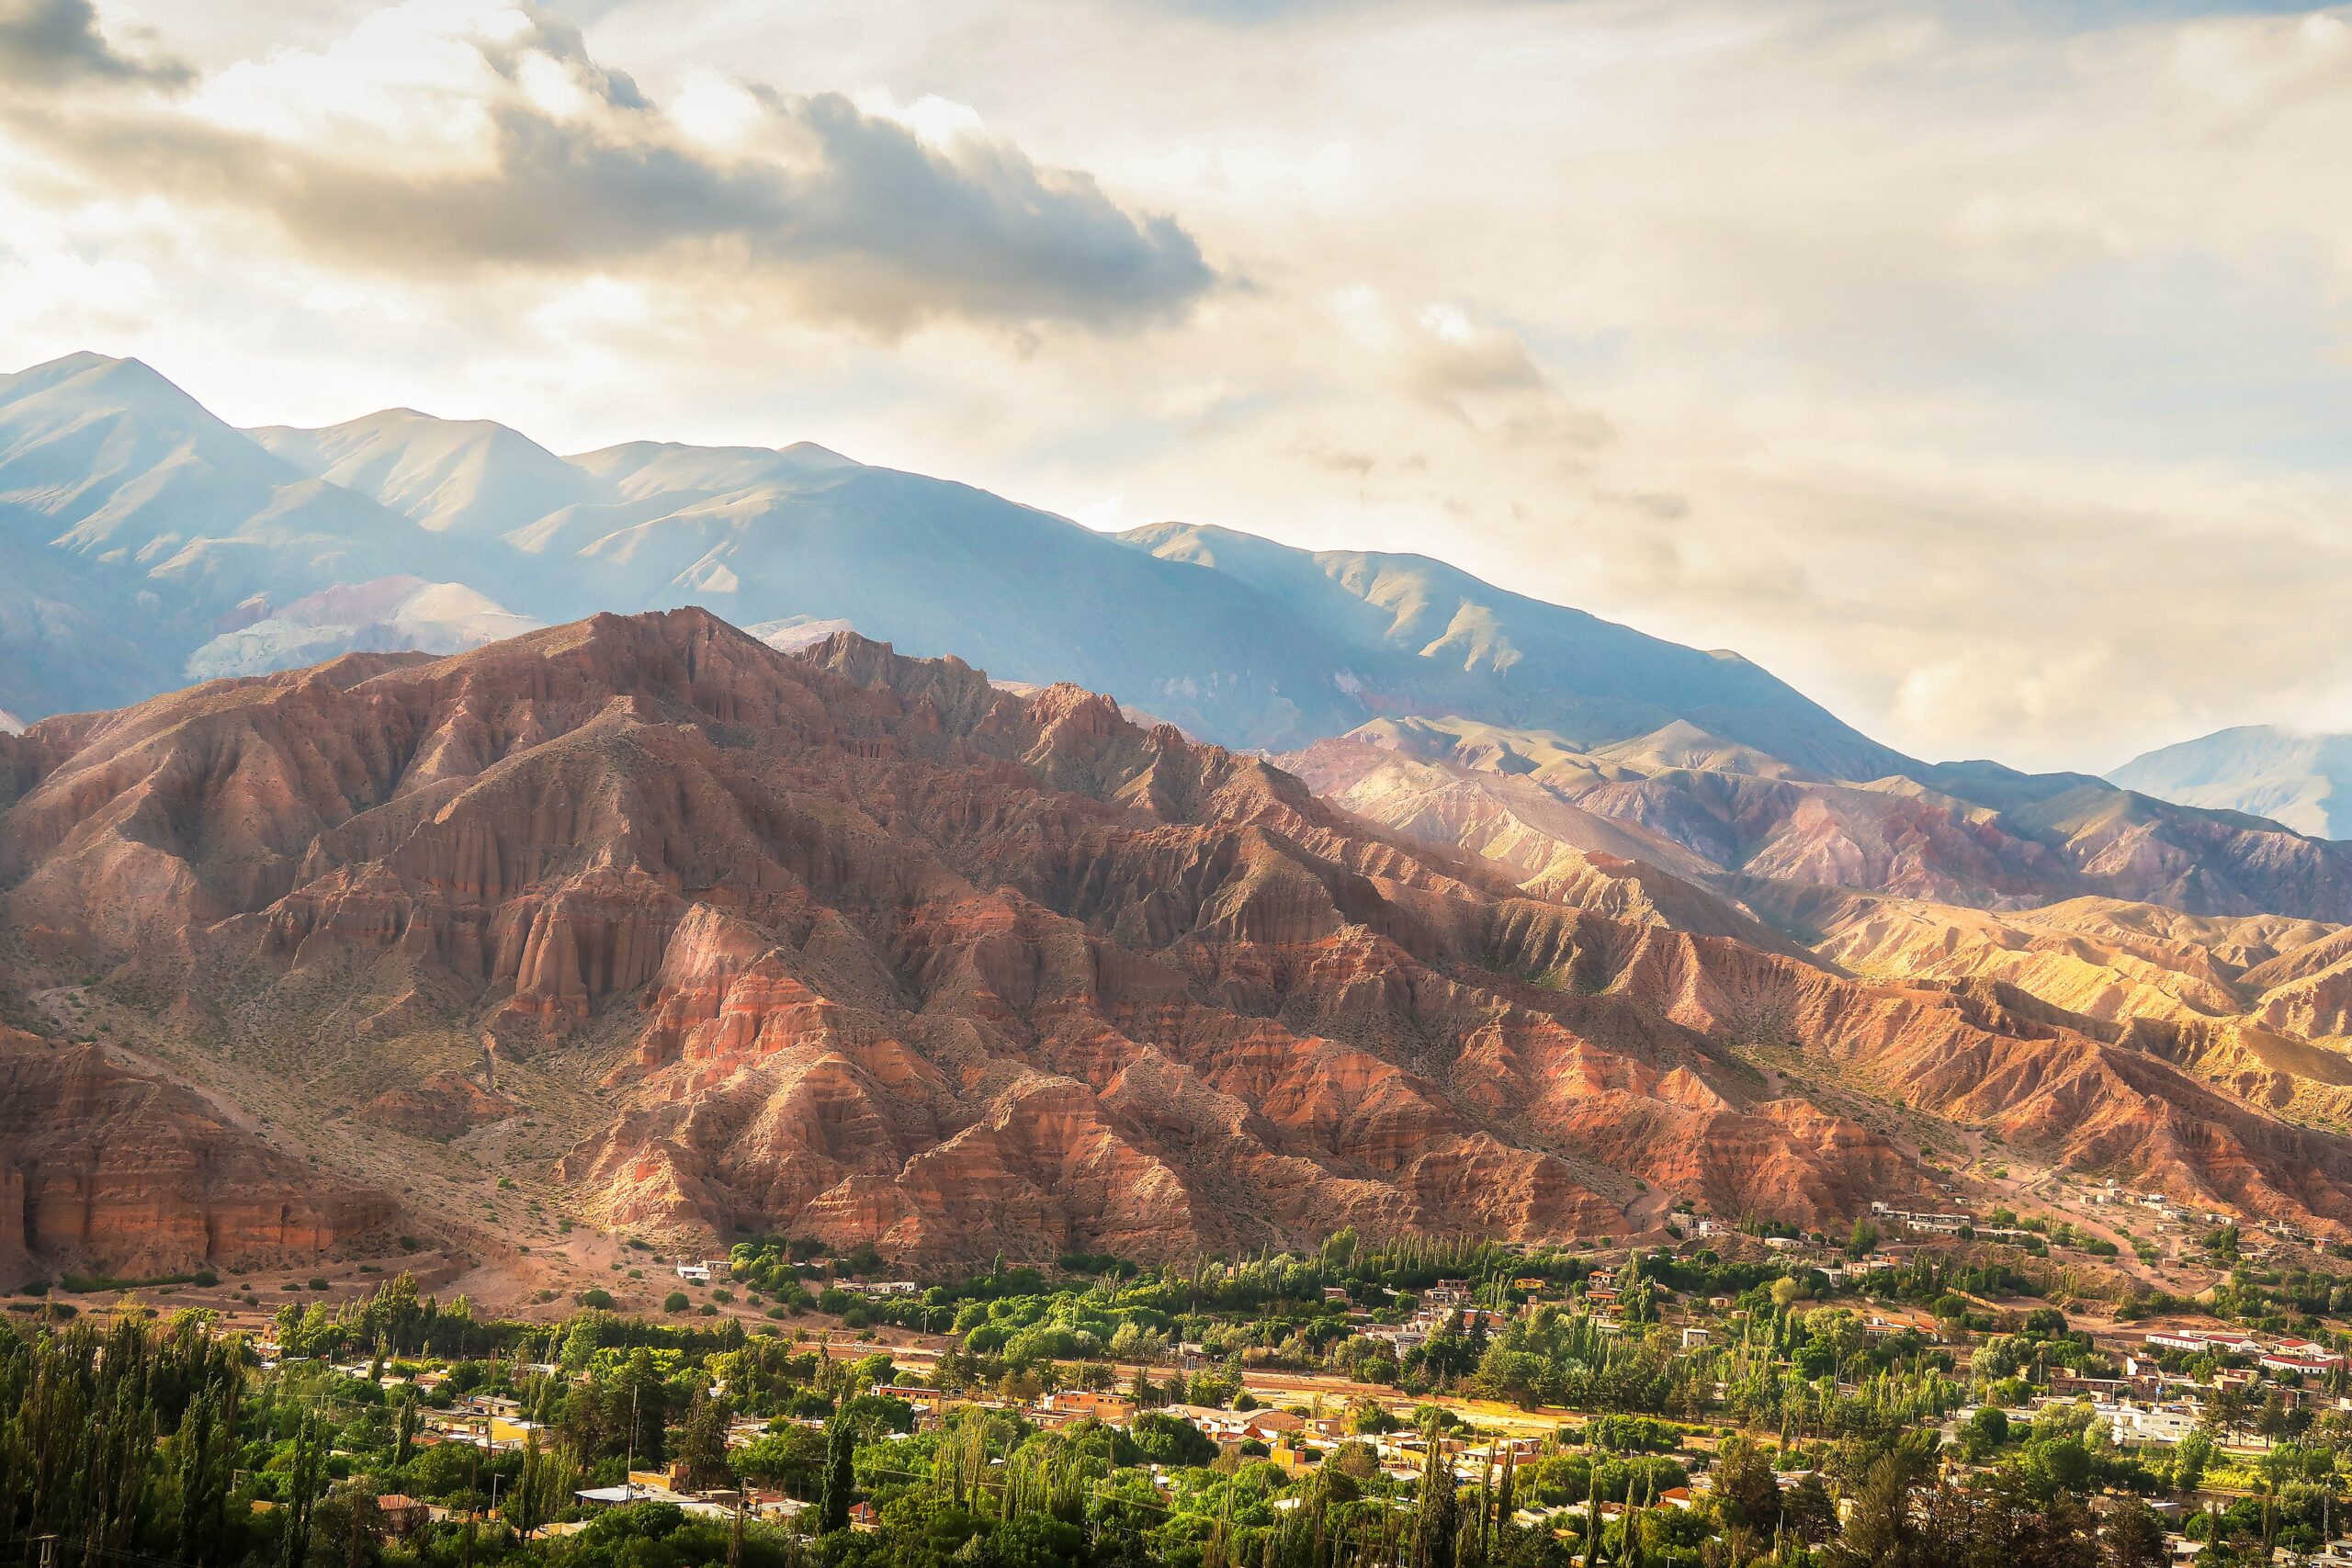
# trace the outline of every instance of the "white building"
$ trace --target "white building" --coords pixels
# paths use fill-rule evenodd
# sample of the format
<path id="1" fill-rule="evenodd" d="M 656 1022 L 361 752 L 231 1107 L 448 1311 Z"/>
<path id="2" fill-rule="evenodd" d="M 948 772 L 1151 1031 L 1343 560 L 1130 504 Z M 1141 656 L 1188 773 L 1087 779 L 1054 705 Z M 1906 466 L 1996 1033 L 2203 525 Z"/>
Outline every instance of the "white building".
<path id="1" fill-rule="evenodd" d="M 2102 1402 L 2094 1406 L 2095 1411 L 2109 1422 L 2112 1439 L 2119 1447 L 2151 1444 L 2175 1445 L 2198 1429 L 2201 1422 L 2198 1412 L 2184 1405 L 2143 1407 L 2128 1404 Z"/>

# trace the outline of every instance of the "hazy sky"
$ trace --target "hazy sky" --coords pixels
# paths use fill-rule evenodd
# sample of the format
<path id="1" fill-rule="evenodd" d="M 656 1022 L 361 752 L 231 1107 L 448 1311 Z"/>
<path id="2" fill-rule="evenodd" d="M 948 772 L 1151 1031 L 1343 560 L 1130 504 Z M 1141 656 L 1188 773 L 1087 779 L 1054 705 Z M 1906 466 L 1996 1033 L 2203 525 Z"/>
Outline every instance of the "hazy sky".
<path id="1" fill-rule="evenodd" d="M 831 446 L 857 457 L 968 480 L 1104 527 L 1170 517 L 1228 524 L 1299 544 L 1426 550 L 1514 588 L 1760 660 L 1879 737 L 1915 753 L 2104 769 L 2149 746 L 2240 722 L 2352 723 L 2352 12 L 2160 0 L 1363 4 L 1229 0 L 579 0 L 537 10 L 472 0 L 394 6 L 0 0 L 0 367 L 86 348 L 142 357 L 234 422 L 328 423 L 391 404 L 502 420 L 563 451 L 633 437 Z"/>

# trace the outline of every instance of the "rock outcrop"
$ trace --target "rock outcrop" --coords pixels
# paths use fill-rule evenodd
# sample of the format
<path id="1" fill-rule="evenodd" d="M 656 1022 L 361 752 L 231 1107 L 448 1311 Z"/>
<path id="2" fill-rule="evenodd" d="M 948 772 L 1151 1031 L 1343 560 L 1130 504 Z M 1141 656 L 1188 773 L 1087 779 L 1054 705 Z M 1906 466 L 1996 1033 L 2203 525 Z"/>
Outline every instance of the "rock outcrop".
<path id="1" fill-rule="evenodd" d="M 520 1105 L 514 1099 L 488 1089 L 464 1074 L 442 1070 L 413 1085 L 388 1089 L 362 1104 L 356 1114 L 363 1121 L 430 1137 L 451 1139 L 475 1127 L 501 1121 L 520 1112 Z"/>
<path id="2" fill-rule="evenodd" d="M 117 1062 L 99 1045 L 68 1045 L 0 1029 L 0 1271 L 28 1272 L 33 1266 L 88 1267 L 124 1276 L 184 1271 L 207 1264 L 264 1263 L 307 1257 L 359 1236 L 390 1221 L 394 1207 L 386 1194 L 315 1172 L 232 1125 L 198 1094 L 157 1076 Z"/>

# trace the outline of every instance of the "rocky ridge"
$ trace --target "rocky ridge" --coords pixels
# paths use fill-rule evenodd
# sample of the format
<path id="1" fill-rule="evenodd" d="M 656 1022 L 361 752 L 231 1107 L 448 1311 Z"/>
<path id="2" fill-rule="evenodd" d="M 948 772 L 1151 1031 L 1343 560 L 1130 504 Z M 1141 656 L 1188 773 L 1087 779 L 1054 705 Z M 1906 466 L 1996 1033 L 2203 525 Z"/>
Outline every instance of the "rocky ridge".
<path id="1" fill-rule="evenodd" d="M 1883 1103 L 2200 1201 L 2352 1235 L 2352 1146 L 2199 1075 L 2189 1055 L 1983 977 L 1871 981 L 1775 932 L 1725 892 L 1586 851 L 1589 875 L 1410 840 L 1261 761 L 1131 723 L 1109 699 L 1064 685 L 1015 696 L 956 660 L 912 660 L 845 632 L 786 654 L 697 611 L 581 621 L 450 658 L 360 654 L 302 671 L 209 683 L 114 713 L 46 720 L 0 747 L 0 930 L 42 966 L 67 966 L 171 1021 L 193 1054 L 269 1072 L 370 1138 L 390 1110 L 447 1109 L 449 1134 L 506 1111 L 453 1086 L 491 1053 L 501 1094 L 528 1111 L 534 1071 L 597 1081 L 599 1104 L 549 1177 L 582 1214 L 722 1237 L 741 1227 L 868 1239 L 913 1262 L 1101 1250 L 1148 1256 L 1316 1239 L 1339 1225 L 1536 1238 L 1645 1231 L 1674 1204 L 1833 1225 L 1877 1198 L 1930 1191 L 1915 1137 L 1788 1092 L 1759 1051 L 1865 1084 Z"/>

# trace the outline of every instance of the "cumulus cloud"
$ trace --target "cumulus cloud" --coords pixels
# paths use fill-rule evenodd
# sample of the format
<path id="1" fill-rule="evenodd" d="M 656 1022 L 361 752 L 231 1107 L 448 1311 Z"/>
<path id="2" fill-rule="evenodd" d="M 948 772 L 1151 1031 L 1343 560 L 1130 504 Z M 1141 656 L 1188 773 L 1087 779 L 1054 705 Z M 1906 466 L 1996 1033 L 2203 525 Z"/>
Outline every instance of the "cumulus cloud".
<path id="1" fill-rule="evenodd" d="M 171 60 L 138 58 L 119 51 L 104 37 L 90 0 L 0 0 L 0 81 L 16 87 L 46 90 L 89 79 L 145 82 L 176 85 L 189 78 L 187 68 Z"/>
<path id="2" fill-rule="evenodd" d="M 723 150 L 688 134 L 623 74 L 591 59 L 575 30 L 532 13 L 436 4 L 402 7 L 403 44 L 430 43 L 413 75 L 384 84 L 356 110 L 318 92 L 344 62 L 284 56 L 208 85 L 186 104 L 83 99 L 69 112 L 17 115 L 14 128 L 107 192 L 170 197 L 265 218 L 310 255 L 415 277 L 494 268 L 672 276 L 680 285 L 781 293 L 795 309 L 895 332 L 933 317 L 1115 328 L 1181 314 L 1217 281 L 1194 240 L 1173 220 L 1123 209 L 1082 173 L 1040 167 L 1017 147 L 968 125 L 950 141 L 927 140 L 917 124 L 863 111 L 840 93 L 787 96 L 752 85 L 739 89 L 747 109 Z"/>

